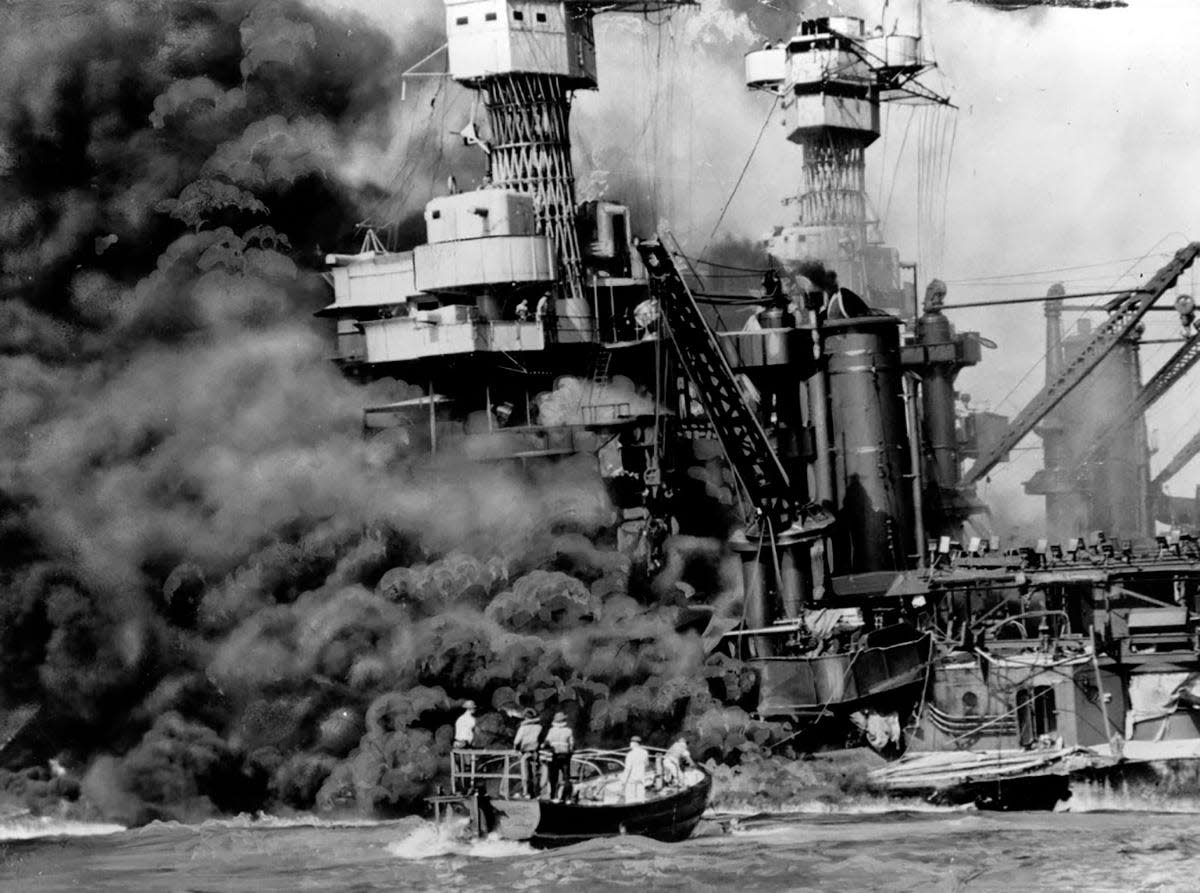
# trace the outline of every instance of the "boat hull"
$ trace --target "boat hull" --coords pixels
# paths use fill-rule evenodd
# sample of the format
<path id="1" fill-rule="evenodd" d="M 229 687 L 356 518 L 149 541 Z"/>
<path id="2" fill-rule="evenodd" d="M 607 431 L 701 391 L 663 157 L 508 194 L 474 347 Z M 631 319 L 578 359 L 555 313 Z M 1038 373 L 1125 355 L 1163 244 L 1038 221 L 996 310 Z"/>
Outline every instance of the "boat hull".
<path id="1" fill-rule="evenodd" d="M 914 796 L 939 805 L 973 804 L 983 810 L 1051 810 L 1060 802 L 1069 798 L 1068 752 L 1056 749 L 1051 751 L 943 752 L 912 754 L 871 774 L 872 781 L 882 791 L 894 796 Z"/>
<path id="2" fill-rule="evenodd" d="M 705 773 L 702 780 L 672 795 L 629 804 L 595 804 L 540 801 L 539 822 L 530 840 L 533 846 L 541 848 L 560 847 L 595 838 L 605 838 L 626 835 L 639 835 L 665 842 L 677 842 L 688 838 L 696 828 L 706 808 L 712 785 L 712 777 Z"/>
<path id="3" fill-rule="evenodd" d="M 1050 810 L 1083 794 L 1084 803 L 1106 802 L 1148 805 L 1184 798 L 1194 802 L 1200 795 L 1200 740 L 1126 743 L 1122 753 L 1114 754 L 1108 745 L 1087 749 L 969 751 L 913 754 L 872 773 L 872 781 L 878 789 L 892 796 L 912 796 L 943 805 L 971 804 L 991 810 Z"/>

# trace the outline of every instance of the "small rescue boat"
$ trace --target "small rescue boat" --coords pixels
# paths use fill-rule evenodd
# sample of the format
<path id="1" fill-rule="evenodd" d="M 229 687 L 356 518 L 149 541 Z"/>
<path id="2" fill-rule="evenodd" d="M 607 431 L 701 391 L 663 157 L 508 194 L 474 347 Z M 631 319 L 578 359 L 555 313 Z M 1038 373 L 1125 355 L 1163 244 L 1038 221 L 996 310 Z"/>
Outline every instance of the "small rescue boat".
<path id="1" fill-rule="evenodd" d="M 525 796 L 523 782 L 526 757 L 512 751 L 458 750 L 452 752 L 452 787 L 462 797 L 472 817 L 473 831 L 482 835 L 494 832 L 507 839 L 524 840 L 539 848 L 555 848 L 595 838 L 639 835 L 665 842 L 679 842 L 693 834 L 708 804 L 713 778 L 699 766 L 683 769 L 677 776 L 663 767 L 662 751 L 650 747 L 645 797 L 627 801 L 621 779 L 626 750 L 587 750 L 574 753 L 571 764 L 572 794 L 565 800 Z"/>

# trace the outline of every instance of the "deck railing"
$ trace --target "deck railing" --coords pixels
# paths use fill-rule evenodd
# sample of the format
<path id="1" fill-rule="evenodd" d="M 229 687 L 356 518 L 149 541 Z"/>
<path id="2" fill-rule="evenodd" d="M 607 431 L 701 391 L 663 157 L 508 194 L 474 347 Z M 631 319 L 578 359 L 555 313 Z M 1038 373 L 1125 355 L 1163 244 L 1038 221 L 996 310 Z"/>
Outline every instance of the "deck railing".
<path id="1" fill-rule="evenodd" d="M 454 749 L 451 753 L 451 790 L 463 794 L 481 785 L 490 796 L 505 800 L 525 795 L 525 766 L 536 756 L 506 749 Z M 627 750 L 584 749 L 571 754 L 570 777 L 572 784 L 583 799 L 604 800 L 605 795 L 616 791 L 620 786 Z M 646 747 L 648 757 L 646 788 L 661 786 L 665 780 L 663 765 L 664 749 Z M 550 761 L 550 754 L 538 754 L 539 772 L 543 774 Z M 544 776 L 540 785 L 540 790 L 547 790 Z"/>

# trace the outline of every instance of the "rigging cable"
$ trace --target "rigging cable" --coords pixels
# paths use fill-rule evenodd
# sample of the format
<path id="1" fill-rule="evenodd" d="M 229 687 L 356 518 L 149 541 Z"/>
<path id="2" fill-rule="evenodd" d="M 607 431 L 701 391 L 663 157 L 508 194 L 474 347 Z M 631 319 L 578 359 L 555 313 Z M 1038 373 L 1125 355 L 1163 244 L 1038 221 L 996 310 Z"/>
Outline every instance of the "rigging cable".
<path id="1" fill-rule="evenodd" d="M 901 144 L 894 164 L 890 190 L 882 219 L 888 218 L 898 179 L 898 171 L 908 139 L 911 127 L 918 110 L 912 107 L 909 114 Z"/>
<path id="2" fill-rule="evenodd" d="M 954 114 L 949 117 L 952 125 L 948 150 L 945 179 L 943 185 L 943 203 L 941 215 L 943 230 L 943 244 L 944 242 L 946 221 L 948 217 L 948 205 L 949 189 L 953 158 L 956 141 L 958 124 L 958 116 Z"/>
<path id="3" fill-rule="evenodd" d="M 987 282 L 991 280 L 1004 280 L 1079 270 L 1100 268 L 1116 264 L 1134 262 L 1140 262 L 1150 257 L 1169 257 L 1167 252 L 1155 254 L 1148 253 L 1138 257 L 1121 258 L 1098 263 L 1080 265 L 1008 274 L 998 274 L 969 278 L 943 280 L 948 284 L 967 284 Z"/>
<path id="4" fill-rule="evenodd" d="M 744 178 L 760 144 L 763 136 L 779 103 L 779 95 L 775 97 L 764 119 L 763 123 L 731 192 L 723 207 L 703 249 L 700 253 L 702 256 L 706 254 Z"/>
<path id="5" fill-rule="evenodd" d="M 754 274 L 761 275 L 773 268 L 770 266 L 753 268 L 717 262 L 701 257 L 692 257 L 681 254 L 679 256 L 691 263 L 696 263 L 724 270 L 740 271 L 749 274 Z"/>

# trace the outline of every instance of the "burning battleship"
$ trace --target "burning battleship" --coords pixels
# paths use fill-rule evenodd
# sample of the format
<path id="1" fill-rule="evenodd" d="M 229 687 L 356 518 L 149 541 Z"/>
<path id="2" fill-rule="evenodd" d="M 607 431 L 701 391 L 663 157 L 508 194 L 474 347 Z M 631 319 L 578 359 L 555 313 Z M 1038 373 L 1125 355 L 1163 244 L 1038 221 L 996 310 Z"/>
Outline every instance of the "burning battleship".
<path id="1" fill-rule="evenodd" d="M 662 11 L 691 4 L 446 1 L 449 75 L 482 97 L 488 127 L 463 133 L 487 155 L 488 183 L 435 198 L 425 208 L 427 243 L 394 253 L 373 242 L 360 254 L 330 257 L 340 362 L 351 376 L 392 376 L 423 387 L 423 395 L 364 409 L 367 432 L 391 429 L 415 450 L 461 449 L 483 461 L 528 463 L 581 453 L 593 456 L 622 512 L 622 546 L 654 565 L 669 534 L 695 529 L 694 466 L 717 444 L 742 507 L 727 544 L 742 560 L 742 612 L 709 618 L 705 641 L 756 670 L 753 708 L 760 716 L 856 724 L 876 749 L 910 756 L 878 777 L 886 788 L 996 799 L 996 784 L 1028 804 L 1028 783 L 1053 803 L 1068 772 L 1200 755 L 1200 727 L 1196 724 L 1198 548 L 1178 518 L 1194 516 L 1189 502 L 1164 500 L 1150 479 L 1143 413 L 1198 357 L 1195 334 L 1150 381 L 1142 383 L 1136 355 L 1140 320 L 1192 264 L 1200 246 L 1188 245 L 1143 288 L 1113 297 L 1100 327 L 1063 339 L 1061 289 L 1045 301 L 1049 361 L 1044 389 L 1013 419 L 963 409 L 954 385 L 959 370 L 980 362 L 987 340 L 948 321 L 945 287 L 934 279 L 918 301 L 918 270 L 876 237 L 865 197 L 864 150 L 880 136 L 880 104 L 895 100 L 948 103 L 919 80 L 930 67 L 919 34 L 897 34 L 845 15 L 801 20 L 792 35 L 746 53 L 746 86 L 775 96 L 801 160 L 797 220 L 771 235 L 759 308 L 742 331 L 714 330 L 700 273 L 668 235 L 640 241 L 631 234 L 629 208 L 615 200 L 577 203 L 567 133 L 571 93 L 597 87 L 592 21 L 597 13 Z M 1026 487 L 1045 498 L 1049 528 L 1064 539 L 1005 545 L 994 536 L 973 486 L 1035 429 L 1043 438 L 1046 466 Z M 566 414 L 544 398 L 561 375 L 576 378 Z M 1083 408 L 1098 398 L 1113 408 L 1100 422 Z"/>
<path id="2" fill-rule="evenodd" d="M 768 102 L 796 151 L 795 216 L 757 252 L 683 251 L 667 230 L 635 237 L 638 201 L 581 193 L 572 168 L 569 117 L 575 93 L 596 87 L 596 16 L 667 15 L 689 3 L 447 0 L 448 71 L 479 100 L 454 128 L 488 170 L 478 189 L 447 185 L 423 210 L 424 236 L 401 250 L 368 233 L 361 251 L 328 256 L 332 295 L 307 306 L 298 246 L 328 245 L 354 205 L 333 161 L 352 122 L 380 121 L 390 51 L 381 35 L 348 30 L 296 2 L 157 7 L 152 16 L 79 15 L 45 66 L 17 65 L 5 149 L 15 210 L 4 232 L 14 350 L 0 358 L 24 394 L 4 420 L 16 473 L 4 477 L 2 778 L 6 789 L 79 790 L 122 822 L 274 808 L 412 809 L 430 790 L 450 751 L 448 720 L 465 697 L 490 707 L 480 729 L 501 740 L 504 706 L 566 711 L 598 743 L 682 726 L 695 734 L 697 756 L 733 761 L 766 745 L 805 751 L 852 735 L 891 755 L 906 752 L 885 787 L 976 798 L 984 784 L 1194 756 L 1195 578 L 1192 500 L 1160 498 L 1161 481 L 1200 450 L 1194 445 L 1150 480 L 1142 415 L 1195 360 L 1186 350 L 1143 383 L 1136 349 L 1142 320 L 1195 257 L 1187 248 L 1152 281 L 1115 296 L 1097 329 L 1065 336 L 1054 315 L 1077 305 L 1045 301 L 1051 362 L 1043 393 L 1011 420 L 966 408 L 955 378 L 983 360 L 985 337 L 956 329 L 945 291 L 881 240 L 864 194 L 865 161 L 887 102 L 947 102 L 921 82 L 930 65 L 921 35 L 847 16 L 807 16 L 744 48 L 747 102 Z M 1030 432 L 1042 435 L 1047 467 L 1028 486 L 1046 499 L 1051 537 L 1027 544 L 994 539 L 976 484 Z M 688 534 L 714 539 L 738 585 L 657 586 L 658 566 L 678 568 Z M 322 305 L 336 332 L 336 368 L 320 362 L 326 348 L 297 318 Z M 727 272 L 763 285 L 751 295 L 719 291 Z M 716 308 L 750 310 L 746 326 L 722 326 Z M 81 184 L 110 184 L 75 217 Z M 129 195 L 148 196 L 153 213 L 128 214 Z M 971 764 L 910 762 L 920 752 Z M 97 78 L 93 57 L 122 75 Z M 47 238 L 53 224 L 79 238 Z"/>

